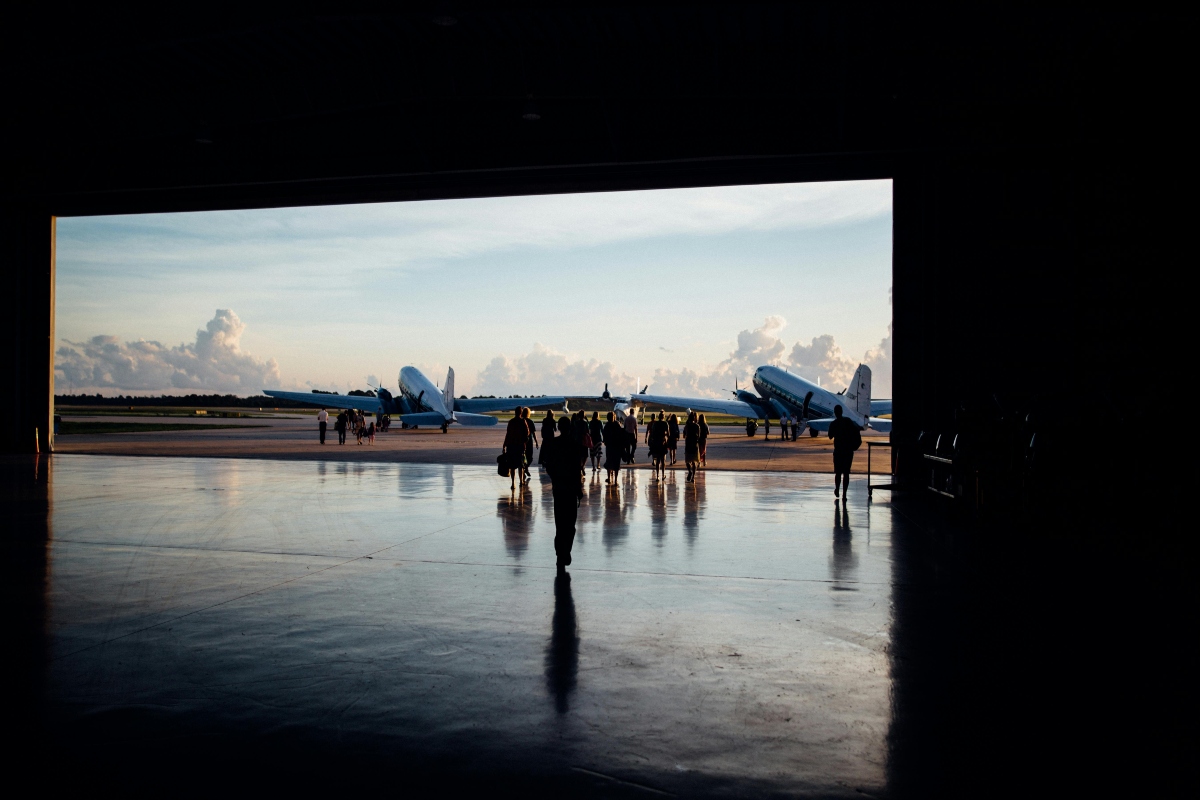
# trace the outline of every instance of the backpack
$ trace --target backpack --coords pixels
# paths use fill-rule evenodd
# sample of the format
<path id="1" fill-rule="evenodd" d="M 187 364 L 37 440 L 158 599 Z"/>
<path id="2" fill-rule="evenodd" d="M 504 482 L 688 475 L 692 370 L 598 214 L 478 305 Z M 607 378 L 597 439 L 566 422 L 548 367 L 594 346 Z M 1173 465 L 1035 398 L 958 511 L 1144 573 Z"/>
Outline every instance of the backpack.
<path id="1" fill-rule="evenodd" d="M 862 439 L 860 431 L 856 426 L 851 432 L 850 443 L 851 441 L 853 450 L 858 450 L 862 444 Z"/>

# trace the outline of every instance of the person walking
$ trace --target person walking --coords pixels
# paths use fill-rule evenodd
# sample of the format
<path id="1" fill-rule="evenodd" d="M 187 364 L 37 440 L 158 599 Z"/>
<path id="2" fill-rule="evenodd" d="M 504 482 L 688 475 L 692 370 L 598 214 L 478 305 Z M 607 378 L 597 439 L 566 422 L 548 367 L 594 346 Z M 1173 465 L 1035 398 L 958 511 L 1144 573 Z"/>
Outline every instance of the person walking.
<path id="1" fill-rule="evenodd" d="M 701 467 L 706 467 L 706 443 L 710 430 L 703 413 L 699 413 L 697 421 L 700 433 L 699 442 L 699 462 Z"/>
<path id="2" fill-rule="evenodd" d="M 373 445 L 376 433 L 376 425 L 373 420 L 367 427 L 366 436 L 369 445 Z"/>
<path id="3" fill-rule="evenodd" d="M 608 474 L 607 483 L 611 484 L 615 483 L 627 448 L 627 434 L 621 423 L 617 421 L 615 413 L 610 411 L 607 415 L 607 421 L 603 430 L 603 439 L 606 450 L 605 468 Z"/>
<path id="4" fill-rule="evenodd" d="M 665 417 L 665 412 L 660 411 L 658 418 L 648 426 L 647 443 L 651 458 L 653 474 L 665 479 L 665 463 L 669 430 Z"/>
<path id="5" fill-rule="evenodd" d="M 319 440 L 321 445 L 325 444 L 326 433 L 329 416 L 327 409 L 322 407 L 317 416 L 319 431 Z"/>
<path id="6" fill-rule="evenodd" d="M 685 443 L 685 459 L 687 467 L 687 482 L 695 481 L 695 476 L 700 464 L 701 430 L 696 411 L 692 411 L 688 416 L 683 432 Z"/>
<path id="7" fill-rule="evenodd" d="M 578 448 L 574 437 L 573 422 L 570 417 L 562 416 L 558 423 L 559 435 L 547 443 L 544 439 L 543 444 L 549 451 L 546 455 L 546 469 L 551 479 L 554 508 L 555 530 L 554 546 L 558 573 L 565 574 L 565 567 L 572 563 L 571 551 L 576 530 L 579 503 L 583 496 L 583 487 L 579 475 Z"/>
<path id="8" fill-rule="evenodd" d="M 827 436 L 834 441 L 835 499 L 839 497 L 839 480 L 842 497 L 846 497 L 854 453 L 861 445 L 861 428 L 851 420 L 843 416 L 843 408 L 838 404 L 834 409 L 835 418 L 830 424 Z"/>
<path id="9" fill-rule="evenodd" d="M 540 448 L 537 440 L 536 427 L 530 415 L 532 410 L 527 407 L 522 407 L 522 418 L 525 422 L 528 432 L 524 451 L 525 455 L 525 460 L 524 475 L 527 480 L 531 477 L 529 467 L 533 462 L 533 453 L 535 448 Z"/>
<path id="10" fill-rule="evenodd" d="M 624 422 L 624 428 L 626 432 L 626 439 L 627 449 L 625 461 L 629 464 L 635 463 L 635 456 L 637 447 L 638 429 L 638 425 L 635 411 L 631 408 L 626 414 Z"/>
<path id="11" fill-rule="evenodd" d="M 528 427 L 521 415 L 522 407 L 518 406 L 514 410 L 514 417 L 508 422 L 503 446 L 503 450 L 510 473 L 511 481 L 510 488 L 515 490 L 517 481 L 519 476 L 522 487 L 527 482 L 524 473 L 525 448 L 528 435 Z"/>
<path id="12" fill-rule="evenodd" d="M 677 455 L 678 443 L 680 435 L 680 426 L 677 414 L 672 414 L 667 417 L 668 432 L 667 447 L 670 453 L 670 462 L 673 467 L 677 461 Z"/>
<path id="13" fill-rule="evenodd" d="M 343 446 L 346 442 L 346 430 L 348 422 L 348 416 L 345 411 L 341 411 L 338 415 L 335 422 L 335 429 L 338 435 L 339 444 Z"/>
<path id="14" fill-rule="evenodd" d="M 556 423 L 554 415 L 551 410 L 547 410 L 541 424 L 542 446 L 539 451 L 538 462 L 539 466 L 544 467 L 546 453 L 545 444 L 553 439 L 555 434 Z"/>
<path id="15" fill-rule="evenodd" d="M 601 460 L 603 435 L 603 425 L 599 419 L 598 412 L 593 412 L 593 416 L 588 424 L 589 430 L 589 435 L 591 439 L 590 455 L 593 473 L 599 472 L 598 471 Z"/>
<path id="16" fill-rule="evenodd" d="M 585 412 L 581 410 L 575 413 L 571 418 L 572 432 L 577 448 L 577 456 L 579 472 L 581 483 L 586 473 L 586 464 L 588 456 L 588 448 L 585 443 L 588 431 L 588 427 Z"/>

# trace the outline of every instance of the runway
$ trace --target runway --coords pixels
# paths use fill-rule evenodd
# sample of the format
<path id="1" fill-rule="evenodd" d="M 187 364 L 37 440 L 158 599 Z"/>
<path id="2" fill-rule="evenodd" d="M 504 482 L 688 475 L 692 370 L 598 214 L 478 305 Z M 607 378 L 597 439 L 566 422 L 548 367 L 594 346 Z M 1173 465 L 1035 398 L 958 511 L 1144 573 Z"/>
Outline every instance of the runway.
<path id="1" fill-rule="evenodd" d="M 351 435 L 348 445 L 338 446 L 335 432 L 329 430 L 325 447 L 319 444 L 314 417 L 297 415 L 290 417 L 208 420 L 212 425 L 241 426 L 209 431 L 174 431 L 70 435 L 56 438 L 56 452 L 77 454 L 251 458 L 361 462 L 366 463 L 438 463 L 494 465 L 504 437 L 504 426 L 469 429 L 453 426 L 446 435 L 437 429 L 398 430 L 377 436 L 374 445 L 357 445 Z M 796 442 L 781 442 L 775 425 L 770 439 L 764 439 L 763 432 L 750 439 L 741 428 L 716 427 L 708 442 L 708 470 L 765 471 L 832 473 L 832 444 L 828 438 L 803 436 Z M 145 423 L 159 420 L 145 417 L 97 416 L 77 417 L 65 416 L 65 420 Z M 639 443 L 637 470 L 650 468 L 645 442 Z M 866 472 L 866 446 L 855 456 L 854 473 Z M 887 436 L 868 431 L 863 438 L 887 441 Z M 681 441 L 676 470 L 685 470 Z M 887 472 L 889 464 L 873 464 L 875 472 Z M 165 422 L 182 421 L 177 418 L 161 419 Z"/>
<path id="2" fill-rule="evenodd" d="M 474 466 L 58 456 L 54 457 L 46 590 L 47 669 L 45 702 L 55 745 L 84 753 L 120 772 L 148 759 L 172 764 L 224 742 L 235 757 L 275 755 L 281 743 L 334 764 L 367 762 L 388 774 L 448 763 L 464 779 L 502 776 L 610 796 L 808 793 L 843 796 L 877 793 L 886 787 L 892 689 L 889 662 L 895 519 L 887 502 L 868 504 L 862 489 L 852 489 L 849 507 L 833 505 L 830 476 L 709 473 L 692 486 L 633 472 L 615 488 L 589 482 L 568 582 L 554 577 L 552 497 L 545 482 L 513 495 L 488 470 Z"/>

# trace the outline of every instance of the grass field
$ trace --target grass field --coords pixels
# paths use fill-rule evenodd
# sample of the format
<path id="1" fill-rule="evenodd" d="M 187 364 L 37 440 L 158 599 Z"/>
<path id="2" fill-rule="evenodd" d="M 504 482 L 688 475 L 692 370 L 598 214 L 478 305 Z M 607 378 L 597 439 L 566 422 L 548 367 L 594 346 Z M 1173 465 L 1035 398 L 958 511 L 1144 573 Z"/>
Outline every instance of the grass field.
<path id="1" fill-rule="evenodd" d="M 158 406 L 83 406 L 57 405 L 55 411 L 57 415 L 80 416 L 160 417 L 193 418 L 200 416 L 211 418 L 260 418 L 273 416 L 276 410 L 272 408 L 264 408 L 260 410 L 243 408 Z M 280 412 L 316 415 L 319 409 L 279 409 Z M 198 411 L 205 412 L 198 415 Z"/>
<path id="2" fill-rule="evenodd" d="M 270 427 L 265 425 L 221 425 L 178 423 L 99 422 L 86 422 L 64 421 L 57 424 L 57 435 L 123 433 L 198 430 L 215 430 L 237 428 L 255 428 Z"/>

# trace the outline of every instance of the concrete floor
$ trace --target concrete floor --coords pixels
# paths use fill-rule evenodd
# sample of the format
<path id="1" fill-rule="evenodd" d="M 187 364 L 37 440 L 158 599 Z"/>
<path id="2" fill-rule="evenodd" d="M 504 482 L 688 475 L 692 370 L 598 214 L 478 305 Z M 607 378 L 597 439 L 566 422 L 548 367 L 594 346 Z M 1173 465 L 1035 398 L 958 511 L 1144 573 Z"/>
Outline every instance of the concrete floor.
<path id="1" fill-rule="evenodd" d="M 1154 748 L 1162 741 L 1129 716 L 1164 704 L 1149 681 L 1123 693 L 1113 683 L 1140 658 L 1125 658 L 1095 634 L 1129 624 L 1129 601 L 1108 602 L 1100 591 L 1127 568 L 1073 545 L 1040 544 L 1038 559 L 1017 560 L 1002 549 L 913 517 L 885 493 L 868 502 L 859 478 L 846 505 L 833 503 L 830 475 L 703 473 L 695 486 L 633 472 L 616 487 L 588 483 L 569 580 L 554 576 L 552 498 L 542 482 L 515 494 L 488 469 L 468 465 L 372 464 L 57 455 L 4 461 L 6 641 L 17 643 L 6 666 L 19 686 L 8 716 L 28 759 L 52 759 L 57 782 L 186 793 L 246 789 L 535 796 L 1014 796 L 1087 789 L 1100 768 L 1143 754 L 1129 730 Z"/>

